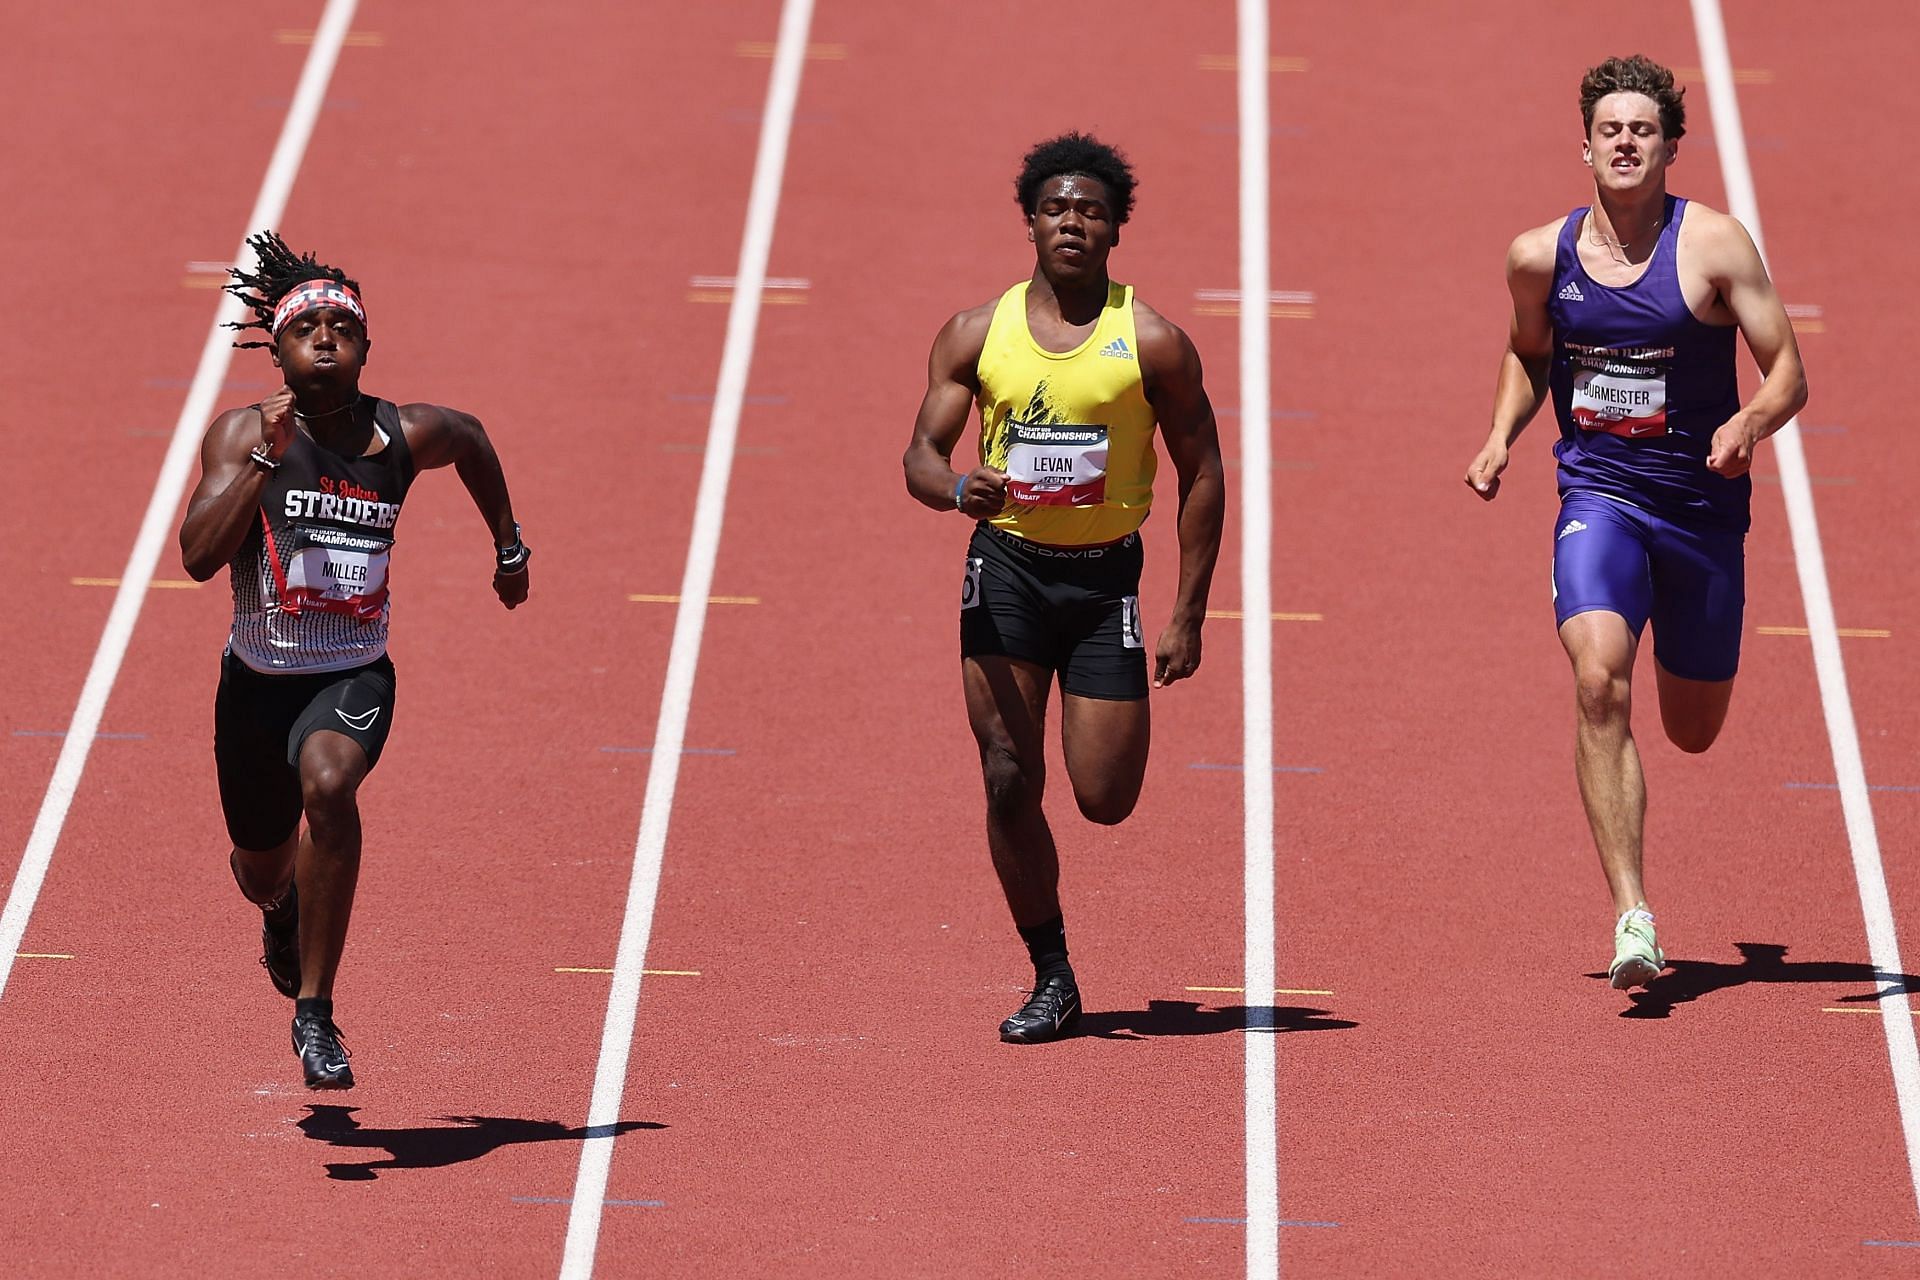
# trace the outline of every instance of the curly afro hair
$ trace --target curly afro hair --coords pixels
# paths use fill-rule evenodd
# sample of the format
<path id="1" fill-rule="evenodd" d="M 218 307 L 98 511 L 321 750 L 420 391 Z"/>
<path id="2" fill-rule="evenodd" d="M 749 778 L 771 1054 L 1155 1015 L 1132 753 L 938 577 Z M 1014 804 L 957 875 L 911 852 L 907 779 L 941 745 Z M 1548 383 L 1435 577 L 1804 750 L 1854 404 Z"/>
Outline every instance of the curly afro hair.
<path id="1" fill-rule="evenodd" d="M 1015 181 L 1017 202 L 1029 218 L 1035 213 L 1041 188 L 1052 178 L 1064 175 L 1078 175 L 1093 178 L 1105 186 L 1110 196 L 1115 225 L 1126 223 L 1133 207 L 1135 183 L 1134 171 L 1123 153 L 1087 134 L 1073 131 L 1040 142 L 1028 151 Z"/>
<path id="2" fill-rule="evenodd" d="M 228 323 L 227 327 L 243 331 L 259 330 L 267 334 L 269 341 L 234 342 L 238 348 L 265 348 L 273 345 L 271 324 L 276 306 L 295 286 L 313 280 L 328 280 L 346 285 L 357 294 L 361 292 L 359 284 L 339 269 L 316 261 L 313 254 L 296 255 L 275 232 L 268 230 L 249 237 L 246 243 L 257 254 L 258 274 L 248 273 L 238 268 L 228 269 L 234 282 L 225 286 L 225 291 L 239 299 L 254 315 L 254 320 Z"/>

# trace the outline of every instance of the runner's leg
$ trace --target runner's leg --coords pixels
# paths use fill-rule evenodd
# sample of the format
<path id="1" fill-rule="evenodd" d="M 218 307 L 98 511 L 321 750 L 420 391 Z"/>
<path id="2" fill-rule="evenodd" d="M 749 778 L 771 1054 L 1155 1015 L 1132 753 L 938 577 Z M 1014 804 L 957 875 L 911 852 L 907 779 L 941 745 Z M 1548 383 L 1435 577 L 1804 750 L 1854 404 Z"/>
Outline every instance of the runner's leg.
<path id="1" fill-rule="evenodd" d="M 1670 740 L 1683 751 L 1696 754 L 1706 751 L 1717 738 L 1727 718 L 1734 680 L 1706 681 L 1682 678 L 1667 670 L 1664 664 L 1656 662 L 1657 687 L 1663 725 Z"/>
<path id="2" fill-rule="evenodd" d="M 1110 826 L 1124 821 L 1133 811 L 1142 787 L 1149 754 L 1150 726 L 1148 699 L 1119 700 L 1062 694 L 1062 742 L 1066 767 L 1080 811 L 1089 821 Z"/>
<path id="3" fill-rule="evenodd" d="M 299 772 L 308 829 L 300 840 L 295 869 L 300 901 L 301 998 L 331 998 L 335 975 L 342 955 L 357 882 L 361 852 L 361 825 L 357 807 L 357 790 L 370 768 L 365 750 L 351 737 L 329 730 L 317 730 L 307 735 L 299 750 Z"/>
<path id="4" fill-rule="evenodd" d="M 1062 915 L 1058 895 L 1059 866 L 1055 842 L 1041 807 L 1045 778 L 1044 727 L 1051 672 L 1034 663 L 997 656 L 964 657 L 962 667 L 969 722 L 978 745 L 985 788 L 989 850 L 1015 924 L 1028 927 L 1052 921 Z"/>
<path id="5" fill-rule="evenodd" d="M 1576 773 L 1589 824 L 1612 895 L 1616 913 L 1626 912 L 1646 901 L 1641 873 L 1646 795 L 1639 754 L 1631 733 L 1631 673 L 1638 642 L 1625 617 L 1606 610 L 1592 610 L 1571 616 L 1560 626 L 1560 637 L 1573 665 L 1576 690 Z"/>

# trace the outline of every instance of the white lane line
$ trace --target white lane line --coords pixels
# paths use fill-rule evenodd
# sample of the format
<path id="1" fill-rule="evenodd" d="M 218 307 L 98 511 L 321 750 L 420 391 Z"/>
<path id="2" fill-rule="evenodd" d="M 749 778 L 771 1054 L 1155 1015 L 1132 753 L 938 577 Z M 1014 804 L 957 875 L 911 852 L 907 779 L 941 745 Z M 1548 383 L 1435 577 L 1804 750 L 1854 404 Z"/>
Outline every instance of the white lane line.
<path id="1" fill-rule="evenodd" d="M 614 964 L 605 1023 L 560 1270 L 561 1280 L 582 1280 L 591 1275 L 612 1153 L 612 1127 L 618 1120 L 671 811 L 756 331 L 813 6 L 812 0 L 784 0 L 774 57 L 692 528 L 645 793 L 626 908 Z"/>
<path id="2" fill-rule="evenodd" d="M 1267 1280 L 1278 1275 L 1279 1196 L 1277 1159 L 1276 1036 L 1271 1008 L 1275 999 L 1273 734 L 1270 627 L 1242 627 L 1244 710 L 1244 853 L 1246 1034 L 1244 1087 L 1247 1266 L 1248 1280 Z M 1240 420 L 1242 564 L 1241 608 L 1248 617 L 1263 618 L 1270 612 L 1270 318 L 1266 307 L 1242 307 L 1240 318 Z M 1270 294 L 1268 210 L 1269 203 L 1268 12 L 1266 0 L 1237 0 L 1240 159 L 1240 296 L 1255 299 Z"/>
<path id="3" fill-rule="evenodd" d="M 82 689 L 50 781 L 0 919 L 0 993 L 6 982 L 81 778 L 103 714 L 180 503 L 202 433 L 210 420 L 231 360 L 233 335 L 222 324 L 246 318 L 242 303 L 223 293 L 189 390 Z M 329 0 L 253 207 L 244 225 L 246 234 L 280 223 L 357 1 Z M 247 254 L 243 236 L 234 261 Z"/>
<path id="4" fill-rule="evenodd" d="M 1835 773 L 1872 960 L 1877 970 L 1889 976 L 1904 973 L 1842 656 L 1807 466 L 1796 418 L 1773 437 Z M 1745 225 L 1764 258 L 1765 249 L 1719 0 L 1692 0 L 1692 9 L 1730 210 Z M 1920 1053 L 1906 993 L 1896 982 L 1880 1004 L 1916 1208 L 1920 1210 Z"/>

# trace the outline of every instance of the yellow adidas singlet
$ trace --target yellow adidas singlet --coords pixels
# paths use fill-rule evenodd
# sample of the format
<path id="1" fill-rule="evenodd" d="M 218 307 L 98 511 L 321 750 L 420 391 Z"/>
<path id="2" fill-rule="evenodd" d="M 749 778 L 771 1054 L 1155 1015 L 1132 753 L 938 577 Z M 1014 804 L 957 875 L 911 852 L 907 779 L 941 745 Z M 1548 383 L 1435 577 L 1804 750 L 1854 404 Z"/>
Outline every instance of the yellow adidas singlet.
<path id="1" fill-rule="evenodd" d="M 1034 542 L 1063 547 L 1113 542 L 1137 530 L 1149 512 L 1157 460 L 1152 441 L 1155 413 L 1143 394 L 1130 287 L 1110 281 L 1107 301 L 1090 337 L 1070 352 L 1050 352 L 1036 343 L 1027 324 L 1025 280 L 1011 288 L 998 300 L 977 368 L 983 464 L 1008 473 L 1008 504 L 991 524 Z"/>

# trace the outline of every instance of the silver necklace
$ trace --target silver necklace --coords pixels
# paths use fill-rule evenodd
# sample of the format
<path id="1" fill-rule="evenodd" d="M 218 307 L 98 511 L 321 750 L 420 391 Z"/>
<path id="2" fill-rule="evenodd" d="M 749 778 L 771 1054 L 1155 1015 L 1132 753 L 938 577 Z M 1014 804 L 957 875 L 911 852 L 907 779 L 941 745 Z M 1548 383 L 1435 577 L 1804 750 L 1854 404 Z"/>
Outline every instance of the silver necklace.
<path id="1" fill-rule="evenodd" d="M 322 420 L 353 409 L 357 407 L 363 397 L 363 393 L 357 393 L 354 399 L 332 410 L 316 415 L 303 414 L 296 408 L 293 412 L 295 418 L 304 423 Z"/>
<path id="2" fill-rule="evenodd" d="M 1599 229 L 1597 220 L 1590 212 L 1587 222 L 1590 242 L 1607 250 L 1610 258 L 1623 265 L 1631 265 L 1627 255 L 1632 245 L 1644 242 L 1643 237 L 1646 232 L 1657 232 L 1664 227 L 1666 216 L 1664 209 L 1646 227 L 1641 236 L 1637 236 L 1631 241 L 1621 240 Z"/>

